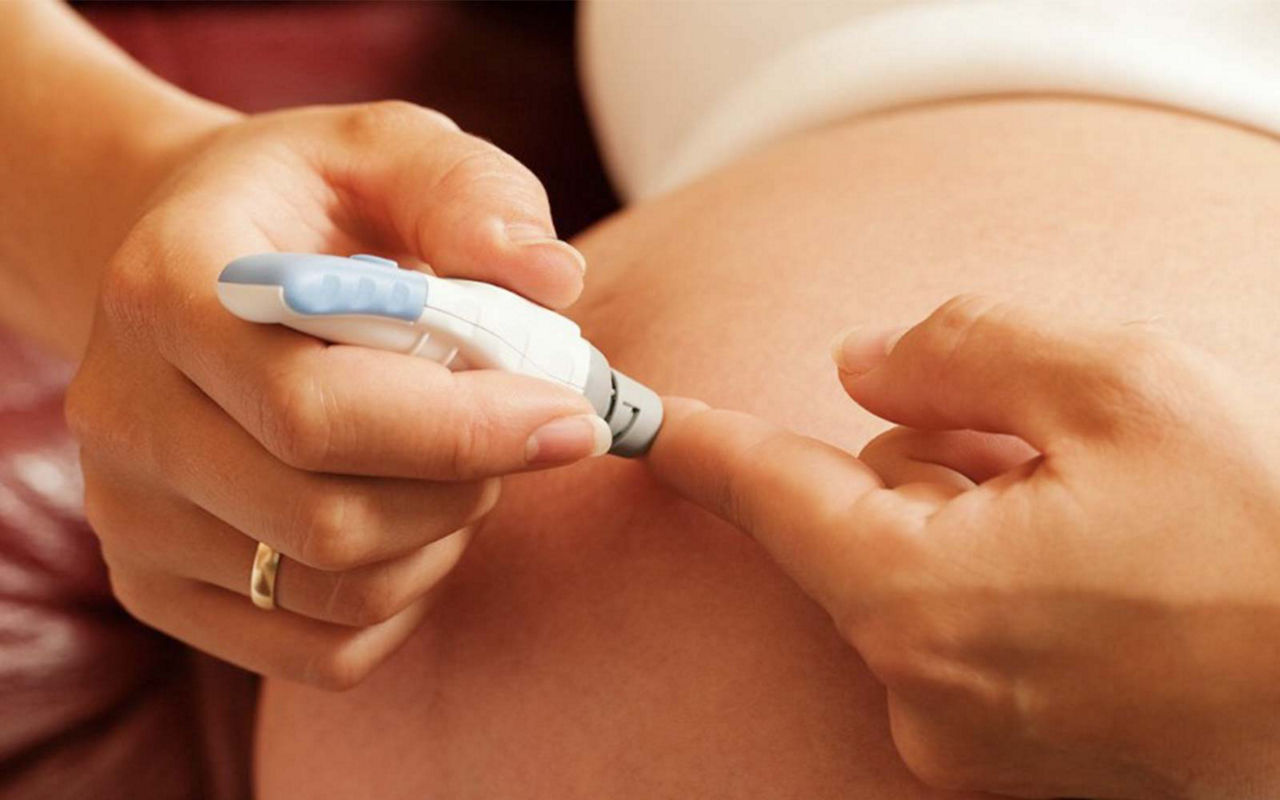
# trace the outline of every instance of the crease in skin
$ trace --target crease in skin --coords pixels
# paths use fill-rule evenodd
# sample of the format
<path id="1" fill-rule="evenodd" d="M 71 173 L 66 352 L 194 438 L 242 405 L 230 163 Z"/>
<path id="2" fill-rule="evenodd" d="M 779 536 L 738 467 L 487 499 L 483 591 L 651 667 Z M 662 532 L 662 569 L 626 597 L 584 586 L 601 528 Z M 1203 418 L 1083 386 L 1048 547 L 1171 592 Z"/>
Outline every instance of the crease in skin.
<path id="1" fill-rule="evenodd" d="M 1280 151 L 1270 139 L 1192 116 L 1118 104 L 1047 98 L 957 103 L 884 115 L 812 132 L 768 148 L 704 180 L 605 221 L 575 242 L 593 265 L 587 290 L 570 314 L 616 367 L 656 390 L 752 413 L 854 452 L 887 426 L 854 406 L 843 392 L 825 347 L 834 333 L 851 325 L 900 325 L 920 320 L 952 295 L 978 291 L 1073 314 L 1122 319 L 1164 314 L 1185 335 L 1266 386 L 1276 381 L 1274 297 L 1280 295 L 1280 227 L 1257 224 L 1263 210 L 1280 211 Z M 259 796 L 502 797 L 837 797 L 951 800 L 962 795 L 928 789 L 910 775 L 892 747 L 883 691 L 826 617 L 744 536 L 657 489 L 638 465 L 599 460 L 504 481 L 504 498 L 444 585 L 418 633 L 362 686 L 336 696 L 272 681 L 263 693 L 257 743 Z"/>

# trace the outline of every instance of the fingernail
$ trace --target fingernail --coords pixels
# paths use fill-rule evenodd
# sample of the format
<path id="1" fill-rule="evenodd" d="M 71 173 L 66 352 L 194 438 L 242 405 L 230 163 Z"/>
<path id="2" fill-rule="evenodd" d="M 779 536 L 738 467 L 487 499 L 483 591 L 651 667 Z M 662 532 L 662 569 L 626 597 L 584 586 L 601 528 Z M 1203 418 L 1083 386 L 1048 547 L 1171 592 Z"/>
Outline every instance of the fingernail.
<path id="1" fill-rule="evenodd" d="M 581 252 L 568 243 L 549 234 L 547 230 L 538 226 L 525 223 L 518 223 L 506 226 L 506 235 L 509 241 L 521 247 L 547 247 L 558 251 L 566 257 L 580 273 L 585 273 L 587 267 L 585 258 Z"/>
<path id="2" fill-rule="evenodd" d="M 602 455 L 608 451 L 612 442 L 612 434 L 607 423 L 594 413 L 555 419 L 535 430 L 526 443 L 526 461 L 531 464 L 568 463 L 589 457 Z"/>
<path id="3" fill-rule="evenodd" d="M 831 351 L 833 360 L 842 372 L 859 375 L 869 372 L 882 364 L 898 341 L 908 331 L 906 327 L 857 326 L 841 333 L 833 340 Z"/>

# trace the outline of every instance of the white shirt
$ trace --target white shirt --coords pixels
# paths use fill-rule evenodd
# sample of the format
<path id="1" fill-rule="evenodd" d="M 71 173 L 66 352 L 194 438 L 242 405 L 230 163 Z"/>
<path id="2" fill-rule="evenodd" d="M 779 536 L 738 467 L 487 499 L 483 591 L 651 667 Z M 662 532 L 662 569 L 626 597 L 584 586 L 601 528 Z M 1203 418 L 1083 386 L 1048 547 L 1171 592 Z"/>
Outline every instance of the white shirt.
<path id="1" fill-rule="evenodd" d="M 623 2 L 600 0 L 585 5 L 580 17 L 579 43 L 585 94 L 608 170 L 626 199 L 639 199 L 670 190 L 769 142 L 803 129 L 884 108 L 939 99 L 1011 93 L 1063 93 L 1131 99 L 1186 109 L 1280 134 L 1280 0 L 758 0 L 754 2 Z"/>

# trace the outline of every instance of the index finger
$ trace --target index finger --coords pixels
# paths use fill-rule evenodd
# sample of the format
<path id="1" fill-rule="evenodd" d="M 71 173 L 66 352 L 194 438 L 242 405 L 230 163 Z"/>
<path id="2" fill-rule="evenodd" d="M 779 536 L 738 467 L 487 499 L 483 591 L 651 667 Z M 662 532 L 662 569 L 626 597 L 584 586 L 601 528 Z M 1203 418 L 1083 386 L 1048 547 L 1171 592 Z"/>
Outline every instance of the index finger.
<path id="1" fill-rule="evenodd" d="M 162 286 L 148 290 L 146 313 L 158 322 L 149 332 L 161 354 L 279 459 L 303 470 L 349 474 L 441 480 L 465 480 L 500 475 L 531 468 L 530 437 L 546 424 L 569 417 L 582 418 L 559 432 L 560 446 L 547 448 L 561 463 L 601 452 L 601 443 L 607 449 L 607 428 L 583 395 L 546 380 L 491 370 L 454 372 L 428 359 L 352 346 L 331 346 L 286 328 L 244 322 L 222 308 L 214 293 L 214 270 L 248 244 L 270 249 L 270 241 L 234 223 L 210 217 L 204 227 L 188 234 L 185 248 L 151 252 L 139 247 L 138 259 L 166 259 L 168 269 L 154 270 Z"/>
<path id="2" fill-rule="evenodd" d="M 298 140 L 340 192 L 349 194 L 363 218 L 380 226 L 440 274 L 497 283 L 557 309 L 571 304 L 582 290 L 585 261 L 581 253 L 557 237 L 546 192 L 538 178 L 518 160 L 483 139 L 461 132 L 453 122 L 435 112 L 396 100 L 331 110 L 322 115 L 331 124 L 313 138 Z"/>
<path id="3" fill-rule="evenodd" d="M 597 416 L 586 397 L 545 380 L 493 370 L 454 372 L 428 359 L 352 346 L 327 346 L 304 335 L 281 328 L 266 329 L 232 318 L 217 325 L 226 327 L 220 364 L 232 368 L 236 374 L 213 375 L 206 365 L 189 365 L 189 376 L 271 452 L 285 462 L 304 470 L 439 480 L 467 480 L 529 469 L 529 438 L 545 424 L 567 417 L 582 417 L 582 435 L 593 443 L 577 457 L 599 453 L 602 423 Z"/>
<path id="4" fill-rule="evenodd" d="M 713 409 L 695 401 L 664 397 L 665 422 L 646 459 L 651 472 L 661 482 L 685 498 L 742 529 L 758 541 L 778 564 L 827 610 L 835 613 L 848 597 L 850 585 L 868 587 L 883 577 L 887 558 L 893 558 L 883 534 L 911 523 L 911 517 L 896 513 L 897 498 L 871 470 L 847 452 L 747 414 Z"/>

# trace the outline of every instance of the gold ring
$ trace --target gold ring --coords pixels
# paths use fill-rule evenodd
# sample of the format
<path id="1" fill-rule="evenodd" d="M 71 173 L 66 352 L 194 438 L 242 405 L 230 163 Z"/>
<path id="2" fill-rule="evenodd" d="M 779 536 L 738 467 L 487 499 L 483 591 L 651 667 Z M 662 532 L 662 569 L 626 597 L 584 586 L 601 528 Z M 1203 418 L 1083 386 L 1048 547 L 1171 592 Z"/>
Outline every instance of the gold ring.
<path id="1" fill-rule="evenodd" d="M 251 570 L 250 595 L 254 605 L 263 610 L 271 610 L 276 607 L 275 598 L 275 584 L 281 558 L 280 554 L 269 546 L 263 543 L 258 543 Z"/>

